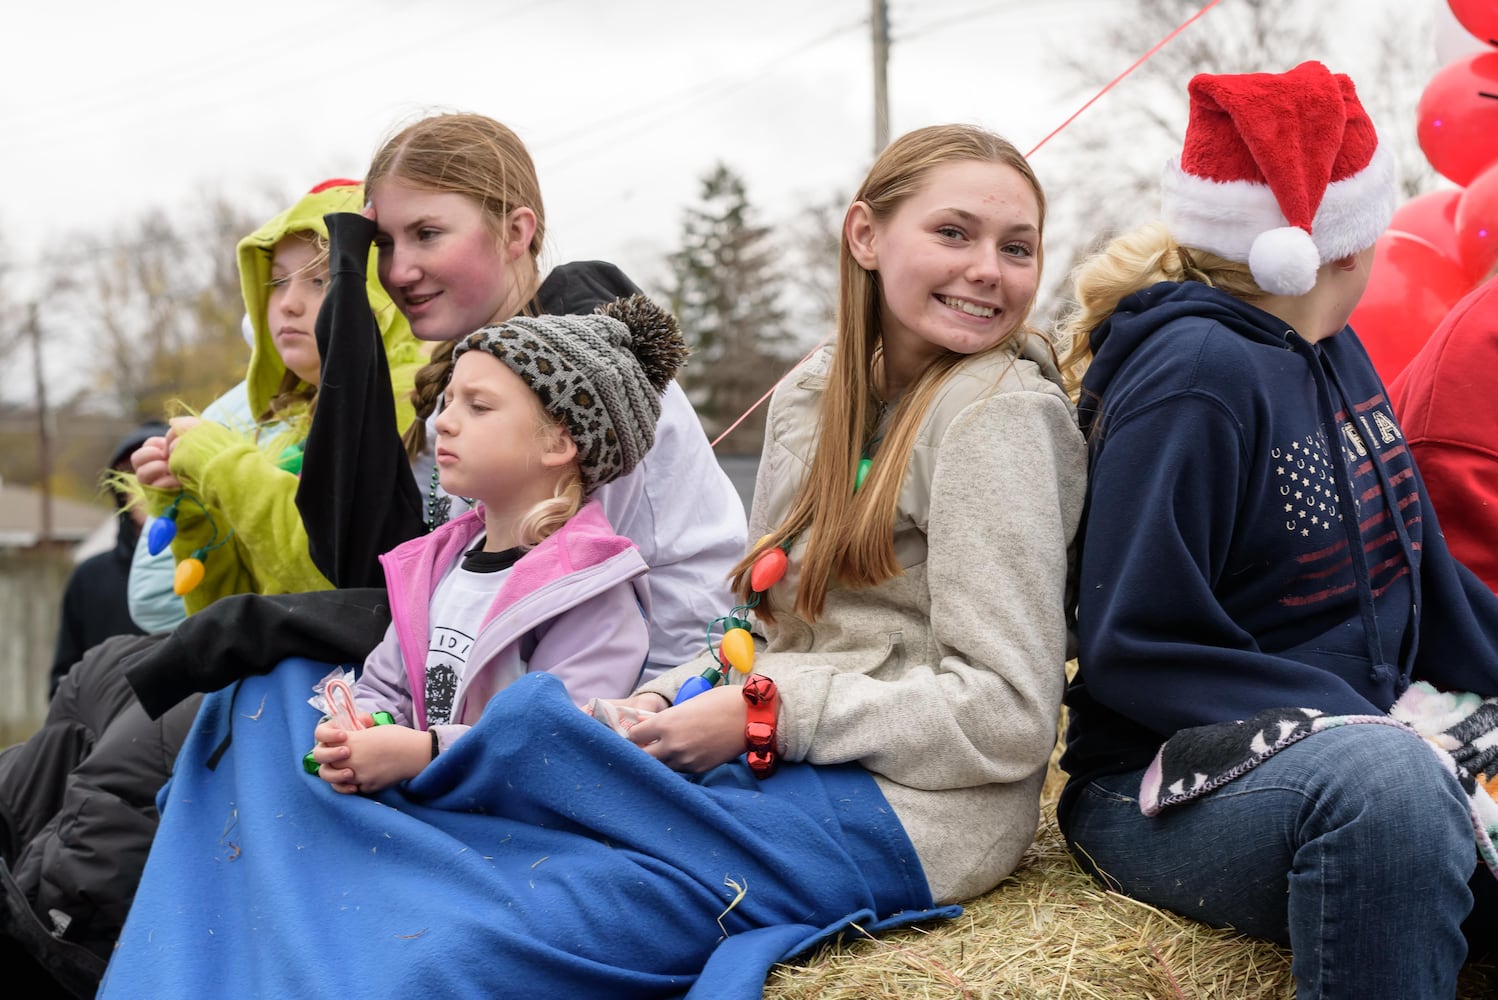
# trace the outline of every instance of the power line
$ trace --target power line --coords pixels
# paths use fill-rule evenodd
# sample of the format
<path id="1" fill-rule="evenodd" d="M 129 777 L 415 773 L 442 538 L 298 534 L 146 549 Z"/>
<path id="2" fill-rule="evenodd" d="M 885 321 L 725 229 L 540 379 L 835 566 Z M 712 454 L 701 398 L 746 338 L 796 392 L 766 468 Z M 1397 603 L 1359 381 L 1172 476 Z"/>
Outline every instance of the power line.
<path id="1" fill-rule="evenodd" d="M 874 154 L 877 158 L 889 142 L 889 110 L 887 76 L 890 40 L 887 4 L 886 0 L 871 0 L 871 42 L 873 61 L 873 116 Z"/>

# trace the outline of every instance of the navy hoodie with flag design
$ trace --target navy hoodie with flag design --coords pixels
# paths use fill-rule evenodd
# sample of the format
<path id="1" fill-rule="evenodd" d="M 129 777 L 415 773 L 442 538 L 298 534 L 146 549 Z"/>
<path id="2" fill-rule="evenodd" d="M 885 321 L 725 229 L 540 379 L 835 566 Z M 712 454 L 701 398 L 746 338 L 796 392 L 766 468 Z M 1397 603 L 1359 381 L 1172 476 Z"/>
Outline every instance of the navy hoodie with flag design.
<path id="1" fill-rule="evenodd" d="M 1336 714 L 1384 713 L 1415 678 L 1449 689 L 1498 694 L 1498 598 L 1451 557 L 1385 390 L 1352 329 L 1312 344 L 1267 312 L 1199 282 L 1162 282 L 1127 297 L 1092 335 L 1093 361 L 1083 380 L 1078 419 L 1089 442 L 1089 477 L 1078 579 L 1078 671 L 1067 693 L 1069 722 L 1063 767 L 1071 778 L 1058 809 L 1063 825 L 1077 790 L 1093 777 L 1143 768 L 1164 740 L 1182 728 L 1249 717 L 1267 708 L 1300 707 Z"/>

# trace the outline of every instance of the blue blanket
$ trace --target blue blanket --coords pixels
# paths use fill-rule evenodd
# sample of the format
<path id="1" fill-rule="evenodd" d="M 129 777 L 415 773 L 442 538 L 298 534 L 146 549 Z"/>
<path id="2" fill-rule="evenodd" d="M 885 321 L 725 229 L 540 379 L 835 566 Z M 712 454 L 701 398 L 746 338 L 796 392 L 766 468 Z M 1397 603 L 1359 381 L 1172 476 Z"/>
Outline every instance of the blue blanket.
<path id="1" fill-rule="evenodd" d="M 766 782 L 755 781 L 741 760 L 693 781 L 678 775 L 573 706 L 559 680 L 544 674 L 527 676 L 492 700 L 482 720 L 413 781 L 374 797 L 342 796 L 300 767 L 318 715 L 305 701 L 329 665 L 289 659 L 272 672 L 207 697 L 161 799 L 162 819 L 138 893 L 101 989 L 100 997 L 185 996 L 342 996 L 761 997 L 768 968 L 855 924 L 869 932 L 960 913 L 960 907 L 934 907 L 915 851 L 871 777 L 860 768 L 787 765 Z"/>

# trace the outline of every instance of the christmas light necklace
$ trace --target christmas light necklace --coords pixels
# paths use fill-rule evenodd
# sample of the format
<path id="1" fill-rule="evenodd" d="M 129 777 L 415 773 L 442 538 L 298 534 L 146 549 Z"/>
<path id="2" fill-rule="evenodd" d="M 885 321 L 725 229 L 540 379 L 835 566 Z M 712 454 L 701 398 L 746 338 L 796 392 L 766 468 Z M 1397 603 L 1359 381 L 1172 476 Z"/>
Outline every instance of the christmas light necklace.
<path id="1" fill-rule="evenodd" d="M 179 507 L 184 500 L 190 501 L 199 508 L 212 530 L 209 543 L 196 549 L 189 557 L 179 562 L 174 575 L 173 590 L 179 597 L 189 593 L 202 583 L 206 571 L 205 558 L 210 552 L 226 543 L 235 532 L 231 527 L 221 540 L 218 525 L 206 506 L 194 495 L 181 488 L 177 495 L 163 513 L 152 520 L 147 532 L 147 550 L 149 555 L 155 556 L 168 547 L 176 536 Z M 294 475 L 300 475 L 306 442 L 300 442 L 284 448 L 276 462 L 277 467 Z"/>
<path id="2" fill-rule="evenodd" d="M 209 543 L 196 549 L 191 556 L 179 562 L 174 575 L 173 590 L 180 597 L 195 589 L 203 580 L 206 569 L 204 560 L 208 553 L 226 543 L 233 534 L 232 528 L 220 540 L 218 525 L 204 504 L 195 496 L 182 488 L 164 512 L 152 521 L 147 534 L 147 552 L 154 557 L 169 546 L 176 535 L 179 506 L 185 500 L 189 500 L 201 510 L 212 530 Z"/>
<path id="3" fill-rule="evenodd" d="M 751 596 L 749 600 L 732 608 L 728 614 L 714 619 L 707 625 L 707 643 L 716 663 L 705 668 L 697 677 L 689 678 L 678 691 L 676 703 L 686 700 L 723 683 L 730 667 L 741 675 L 752 674 L 755 652 L 747 614 L 759 604 L 764 593 L 783 579 L 789 565 L 789 553 L 799 534 L 759 553 L 751 566 L 749 577 Z M 853 493 L 861 489 L 871 468 L 873 454 L 883 439 L 882 425 L 886 410 L 886 403 L 880 399 L 874 422 L 876 432 L 866 443 L 855 471 Z M 724 630 L 717 649 L 713 649 L 713 631 L 720 626 Z"/>

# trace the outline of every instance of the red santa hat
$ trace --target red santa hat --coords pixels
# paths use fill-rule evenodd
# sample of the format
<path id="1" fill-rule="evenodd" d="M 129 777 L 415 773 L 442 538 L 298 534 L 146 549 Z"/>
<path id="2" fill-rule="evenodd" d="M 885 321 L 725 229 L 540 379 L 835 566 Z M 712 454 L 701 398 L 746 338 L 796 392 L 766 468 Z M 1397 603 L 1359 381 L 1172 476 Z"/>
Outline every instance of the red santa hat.
<path id="1" fill-rule="evenodd" d="M 1307 62 L 1283 74 L 1198 75 L 1189 82 L 1190 114 L 1182 154 L 1165 167 L 1161 217 L 1178 243 L 1248 264 L 1257 284 L 1268 293 L 1297 296 L 1312 290 L 1319 265 L 1360 252 L 1373 244 L 1391 220 L 1397 201 L 1393 159 L 1357 98 L 1352 80 L 1316 62 Z"/>

